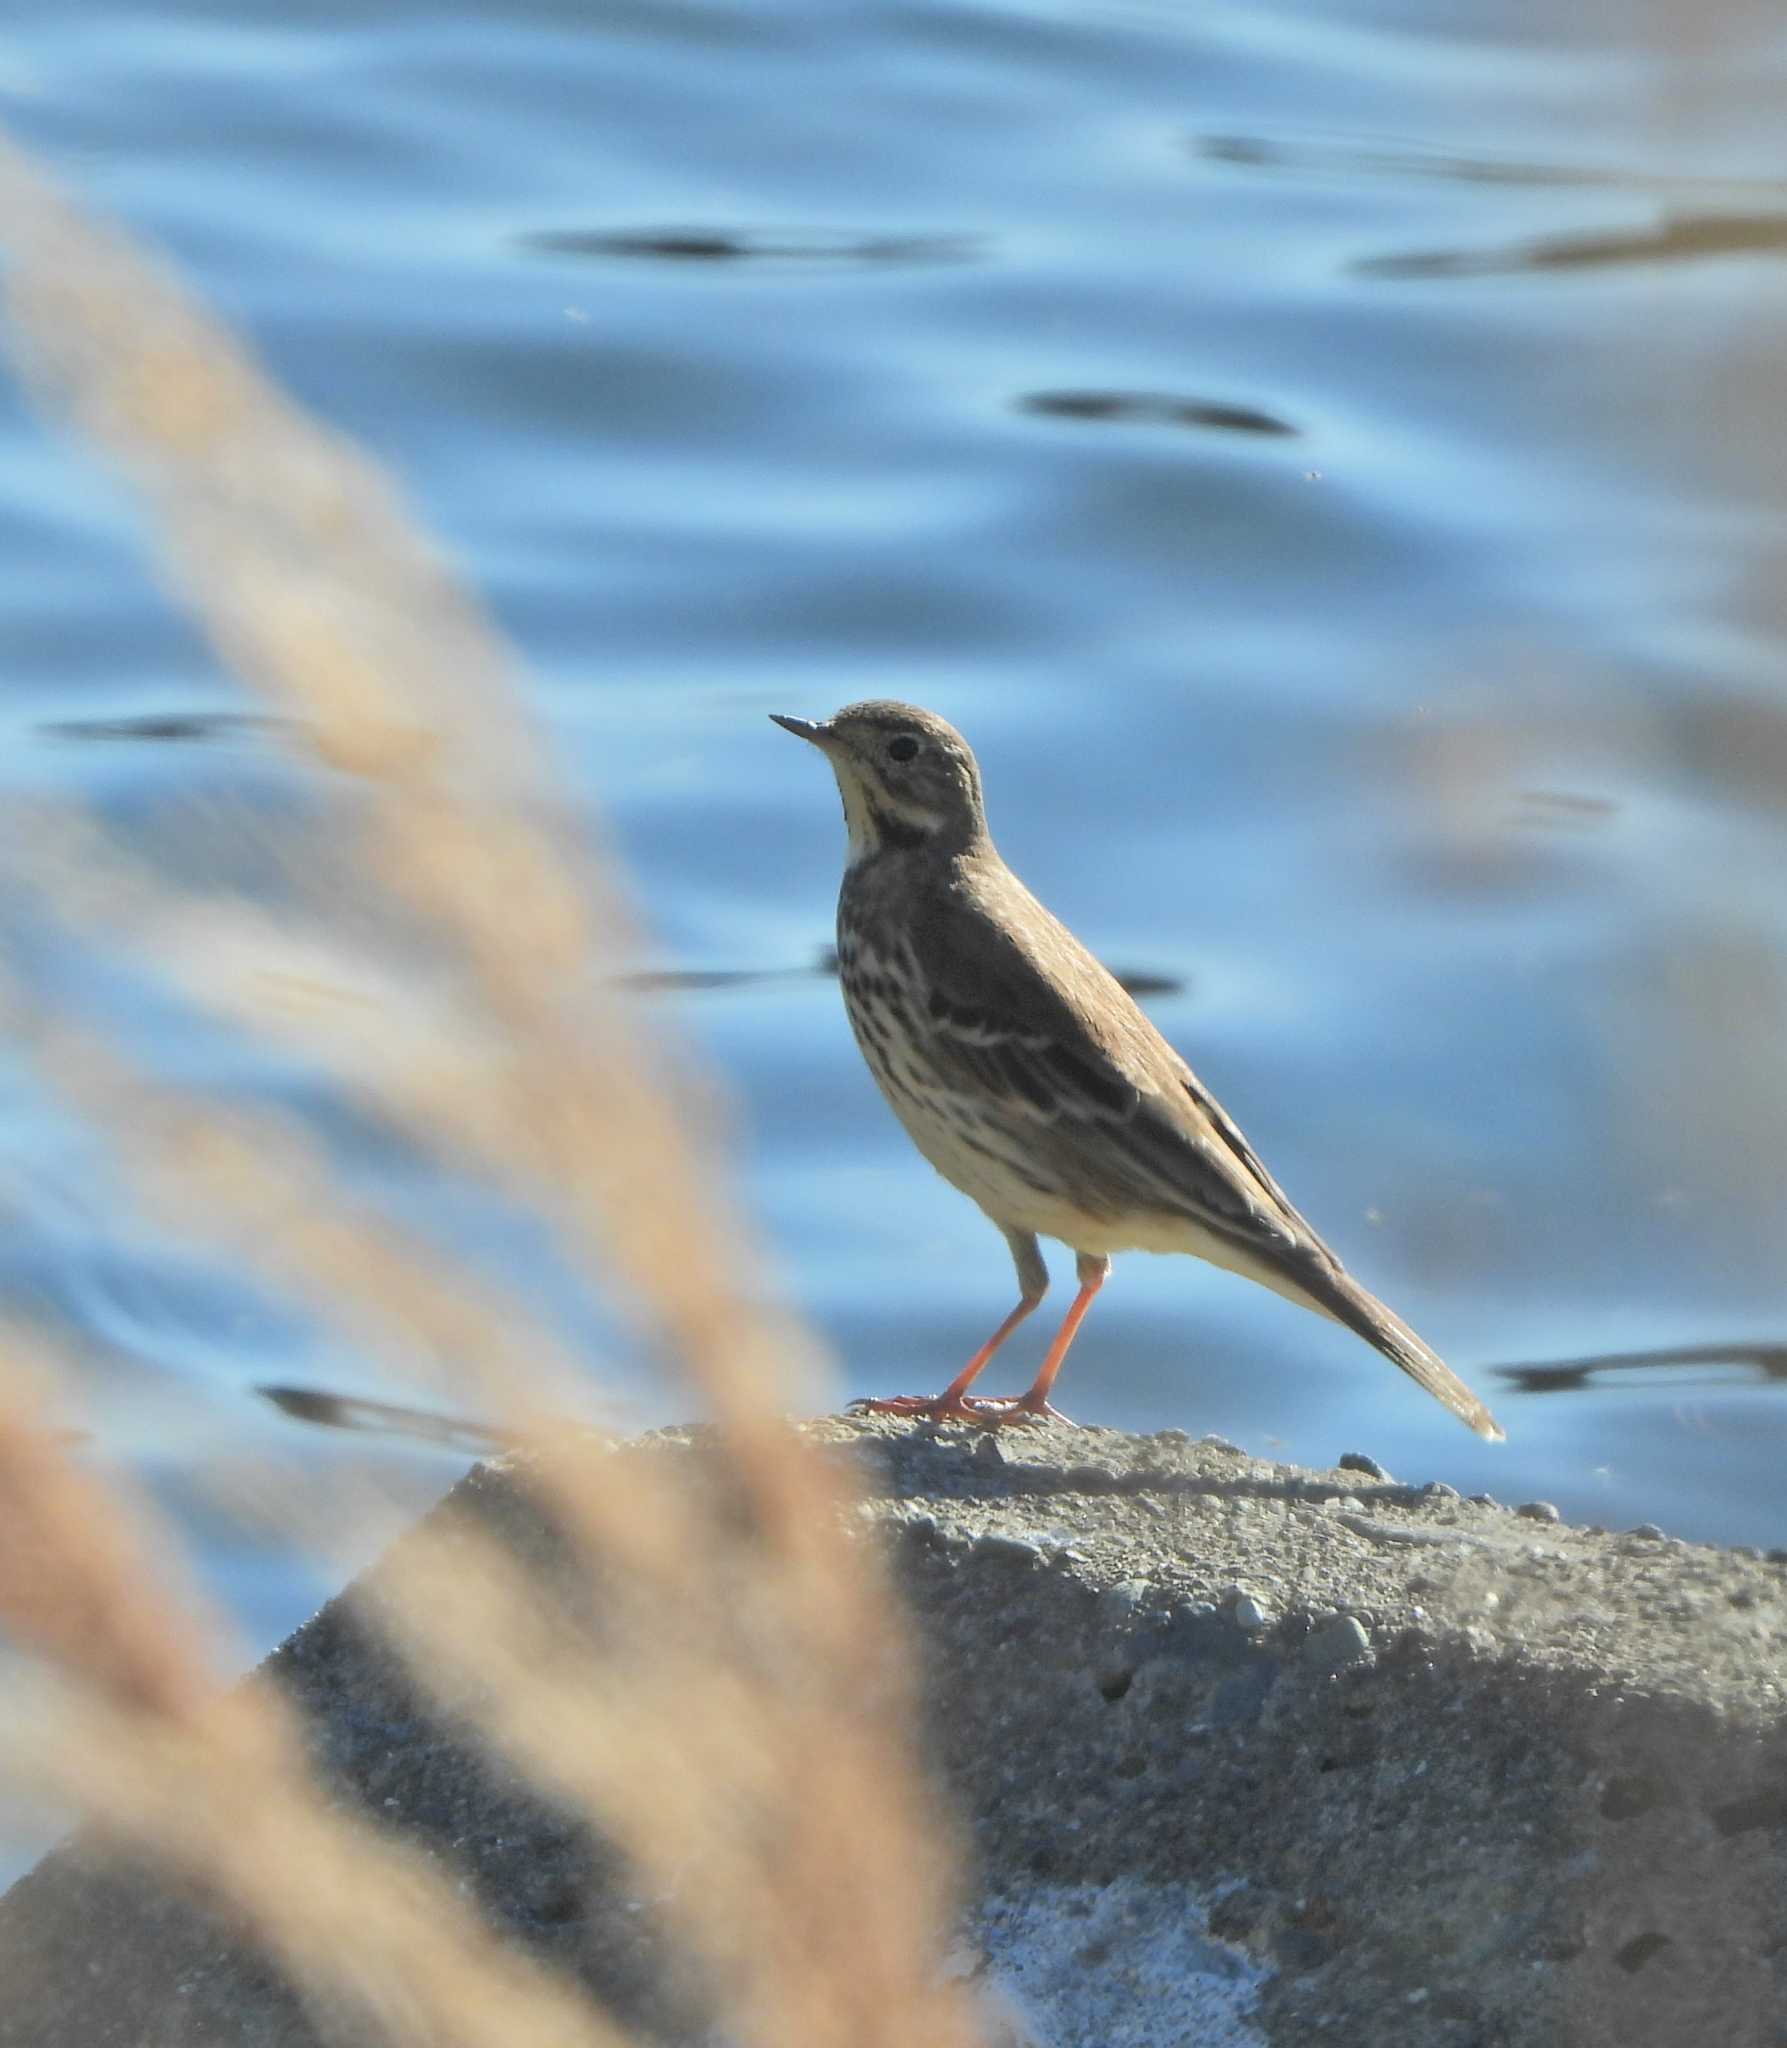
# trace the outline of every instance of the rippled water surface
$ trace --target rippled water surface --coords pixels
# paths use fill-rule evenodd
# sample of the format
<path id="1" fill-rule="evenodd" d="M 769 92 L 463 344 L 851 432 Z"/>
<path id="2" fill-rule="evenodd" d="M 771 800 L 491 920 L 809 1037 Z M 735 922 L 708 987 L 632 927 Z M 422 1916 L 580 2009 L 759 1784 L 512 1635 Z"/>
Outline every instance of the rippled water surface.
<path id="1" fill-rule="evenodd" d="M 917 1159 L 873 1092 L 823 971 L 843 839 L 829 777 L 765 718 L 894 694 L 941 709 L 975 741 L 1007 858 L 1147 1000 L 1313 1219 L 1500 1411 L 1510 1443 L 1482 1447 L 1353 1338 L 1189 1260 L 1123 1259 L 1068 1367 L 1062 1401 L 1085 1421 L 1210 1432 L 1315 1464 L 1364 1448 L 1399 1474 L 1708 1538 L 1787 1544 L 1777 1484 L 1786 1434 L 1787 697 L 1782 674 L 1785 29 L 1769 14 L 1477 5 L 799 5 L 234 6 L 91 3 L 16 17 L 0 47 L 4 115 L 83 195 L 168 251 L 300 399 L 384 460 L 525 652 L 570 801 L 611 821 L 654 930 L 663 981 L 640 991 L 717 1061 L 736 1104 L 772 1272 L 831 1339 L 842 1392 L 938 1387 L 1010 1303 L 999 1237 Z M 97 1459 L 140 1475 L 180 1514 L 252 1649 L 293 1624 L 334 1568 L 243 1537 L 205 1483 L 216 1460 L 378 1480 L 399 1515 L 447 1482 L 464 1450 L 322 1433 L 253 1392 L 267 1380 L 379 1396 L 378 1374 L 214 1264 L 139 1225 L 24 1067 L 6 1074 L 9 1298 L 76 1336 L 92 1375 L 74 1394 Z M 0 423 L 0 694 L 9 796 L 78 796 L 154 863 L 236 858 L 252 895 L 291 800 L 276 750 L 146 570 L 128 506 L 9 396 Z M 169 1014 L 128 1018 L 181 1078 L 328 1117 L 272 1053 L 250 1062 Z M 363 1141 L 365 1179 L 525 1285 L 540 1248 Z M 569 1293 L 561 1307 L 594 1354 L 626 1340 Z M 104 992 L 106 960 L 59 966 Z M 635 1368 L 637 1418 L 666 1403 Z"/>

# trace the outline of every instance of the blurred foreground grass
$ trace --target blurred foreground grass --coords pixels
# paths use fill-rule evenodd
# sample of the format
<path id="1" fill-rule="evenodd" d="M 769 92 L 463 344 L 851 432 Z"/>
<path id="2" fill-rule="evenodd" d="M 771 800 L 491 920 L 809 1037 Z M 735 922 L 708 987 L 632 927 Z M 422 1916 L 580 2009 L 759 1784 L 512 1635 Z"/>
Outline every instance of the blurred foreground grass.
<path id="1" fill-rule="evenodd" d="M 766 2044 L 967 2043 L 961 1998 L 935 1976 L 952 1902 L 944 1835 L 916 1768 L 909 1638 L 874 1556 L 842 1535 L 848 1481 L 803 1448 L 781 1419 L 811 1357 L 804 1334 L 753 1299 L 750 1243 L 691 1077 L 641 1036 L 600 970 L 626 950 L 628 918 L 606 857 L 566 832 L 500 641 L 364 457 L 302 416 L 165 272 L 69 206 L 21 153 L 0 141 L 0 244 L 12 358 L 38 401 L 129 481 L 166 578 L 307 765 L 310 843 L 300 913 L 275 918 L 213 875 L 184 891 L 138 867 L 88 821 L 52 813 L 16 822 L 43 912 L 166 981 L 171 998 L 302 1053 L 361 1111 L 438 1163 L 528 1206 L 567 1258 L 627 1304 L 716 1436 L 730 1484 L 702 1493 L 555 1420 L 591 1362 L 571 1359 L 529 1306 L 368 1205 L 302 1123 L 171 1086 L 128 1044 L 59 1009 L 15 962 L 1 985 L 9 1033 L 124 1165 L 147 1216 L 254 1268 L 398 1372 L 419 1373 L 512 1436 L 550 1446 L 537 1480 L 570 1552 L 601 1595 L 601 1630 L 574 1640 L 496 1548 L 409 1546 L 400 1651 L 420 1687 L 463 1699 L 475 1673 L 483 1736 L 502 1760 L 611 1841 L 664 1912 L 727 2040 Z M 226 1689 L 227 1651 L 148 1506 L 98 1482 L 57 1435 L 58 1357 L 18 1330 L 5 1351 L 0 1429 L 0 1617 L 25 1656 L 0 1702 L 6 1772 L 67 1799 L 111 1838 L 244 1926 L 319 2011 L 382 2043 L 612 2044 L 629 2038 L 616 2020 L 502 1940 L 452 1878 L 322 1795 L 291 1717 L 265 1688 Z M 302 1533 L 311 1504 L 260 1497 L 257 1512 Z"/>

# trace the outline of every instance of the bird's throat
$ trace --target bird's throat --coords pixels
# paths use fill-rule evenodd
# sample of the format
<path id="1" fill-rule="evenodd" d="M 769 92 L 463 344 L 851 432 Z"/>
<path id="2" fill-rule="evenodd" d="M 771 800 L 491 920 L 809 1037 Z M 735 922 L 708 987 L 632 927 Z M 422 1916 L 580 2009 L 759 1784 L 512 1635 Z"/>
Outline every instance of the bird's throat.
<path id="1" fill-rule="evenodd" d="M 878 795 L 851 783 L 840 782 L 848 837 L 847 864 L 852 867 L 883 854 L 916 851 L 933 841 L 941 829 L 942 821 L 929 812 L 910 812 L 893 807 Z"/>

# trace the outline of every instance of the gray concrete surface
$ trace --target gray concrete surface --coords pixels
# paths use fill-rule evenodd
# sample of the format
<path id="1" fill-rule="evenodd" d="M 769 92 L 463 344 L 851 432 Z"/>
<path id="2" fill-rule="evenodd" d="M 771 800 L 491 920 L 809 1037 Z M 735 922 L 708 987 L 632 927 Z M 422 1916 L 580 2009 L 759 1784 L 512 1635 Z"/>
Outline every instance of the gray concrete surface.
<path id="1" fill-rule="evenodd" d="M 986 1983 L 1006 2041 L 1058 2048 L 1305 2042 L 1443 2048 L 1745 2048 L 1787 2042 L 1787 1652 L 1787 1566 L 1656 1535 L 1576 1530 L 1534 1503 L 1520 1510 L 1354 1470 L 1307 1471 L 1259 1461 L 1217 1442 L 1049 1428 L 992 1437 L 871 1420 L 815 1423 L 811 1432 L 868 1472 L 877 1498 L 864 1523 L 887 1541 L 924 1639 L 928 1747 L 974 1842 L 976 1903 L 956 1962 Z M 362 1617 L 380 1597 L 377 1568 L 262 1667 L 303 1708 L 340 1790 L 454 1862 L 515 1937 L 585 1976 L 651 2036 L 671 2043 L 701 2036 L 601 1850 L 420 1708 Z M 75 2048 L 224 2042 L 295 2048 L 321 2038 L 293 1998 L 222 1929 L 142 1876 L 105 1870 L 79 1846 L 50 1858 L 0 1902 L 0 2042 Z M 520 1475 L 488 1467 L 469 1477 L 438 1513 L 476 1515 L 543 1573 L 553 1557 Z M 698 1434 L 673 1433 L 673 1454 L 701 1457 Z"/>

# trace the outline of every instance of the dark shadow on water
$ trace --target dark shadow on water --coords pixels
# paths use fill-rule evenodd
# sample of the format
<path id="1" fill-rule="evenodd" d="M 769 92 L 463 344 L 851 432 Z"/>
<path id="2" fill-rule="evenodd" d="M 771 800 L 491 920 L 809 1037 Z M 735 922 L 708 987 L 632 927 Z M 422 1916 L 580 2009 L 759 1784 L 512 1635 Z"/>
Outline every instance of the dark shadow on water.
<path id="1" fill-rule="evenodd" d="M 1774 212 L 1787 202 L 1787 179 L 1692 177 L 1607 166 L 1464 157 L 1434 149 L 1369 147 L 1313 142 L 1287 142 L 1235 135 L 1202 135 L 1189 138 L 1186 146 L 1195 157 L 1239 168 L 1288 173 L 1345 174 L 1547 189 L 1592 188 L 1644 192 L 1663 200 L 1718 200 L 1732 211 Z"/>
<path id="2" fill-rule="evenodd" d="M 782 968 L 761 970 L 729 969 L 694 970 L 645 969 L 614 976 L 614 985 L 634 993 L 697 992 L 721 990 L 808 979 L 823 971 L 815 968 Z"/>
<path id="3" fill-rule="evenodd" d="M 91 742 L 151 742 L 185 744 L 219 742 L 245 737 L 266 737 L 282 731 L 283 721 L 257 714 L 216 711 L 148 713 L 136 716 L 46 721 L 37 725 L 38 734 L 49 739 Z"/>
<path id="4" fill-rule="evenodd" d="M 1016 401 L 1018 410 L 1035 415 L 1079 421 L 1141 423 L 1216 430 L 1274 437 L 1295 437 L 1301 430 L 1272 414 L 1245 406 L 1146 392 L 1071 390 L 1028 394 Z"/>
<path id="5" fill-rule="evenodd" d="M 1645 1351 L 1611 1353 L 1541 1364 L 1509 1364 L 1487 1368 L 1488 1373 L 1532 1394 L 1586 1391 L 1597 1377 L 1627 1371 L 1679 1371 L 1708 1367 L 1726 1368 L 1709 1376 L 1696 1373 L 1695 1386 L 1787 1383 L 1787 1344 L 1742 1342 Z"/>
<path id="6" fill-rule="evenodd" d="M 1179 995 L 1186 991 L 1188 984 L 1183 980 L 1142 970 L 1117 971 L 1114 977 L 1129 994 L 1139 1002 L 1149 998 Z"/>
<path id="7" fill-rule="evenodd" d="M 1185 147 L 1197 158 L 1236 167 L 1290 173 L 1342 173 L 1416 177 L 1485 184 L 1528 186 L 1598 186 L 1628 182 L 1622 175 L 1587 167 L 1462 158 L 1417 148 L 1397 149 L 1353 147 L 1344 144 L 1286 143 L 1259 137 L 1219 134 L 1190 136 Z"/>
<path id="8" fill-rule="evenodd" d="M 1185 992 L 1189 985 L 1185 980 L 1144 970 L 1113 971 L 1114 976 L 1129 994 L 1138 1000 L 1151 997 L 1177 995 Z M 838 971 L 837 955 L 832 947 L 822 948 L 812 971 L 822 976 L 835 977 Z"/>
<path id="9" fill-rule="evenodd" d="M 1567 235 L 1469 251 L 1422 251 L 1359 259 L 1347 266 L 1354 275 L 1373 278 L 1418 279 L 1497 276 L 1663 263 L 1741 254 L 1780 254 L 1787 251 L 1787 213 L 1693 215 L 1666 221 L 1649 230 L 1624 230 Z"/>
<path id="10" fill-rule="evenodd" d="M 680 263 L 826 265 L 913 265 L 967 262 L 980 257 L 983 238 L 969 235 L 877 234 L 824 229 L 664 227 L 614 230 L 539 230 L 517 237 L 517 246 L 536 254 L 582 258 L 614 258 Z"/>
<path id="11" fill-rule="evenodd" d="M 289 1418 L 315 1426 L 346 1432 L 388 1435 L 479 1455 L 490 1455 L 517 1448 L 520 1438 L 471 1419 L 441 1415 L 408 1406 L 280 1384 L 262 1384 L 254 1391 Z"/>
<path id="12" fill-rule="evenodd" d="M 817 978 L 835 979 L 839 970 L 835 948 L 821 947 L 810 966 L 760 969 L 643 969 L 614 976 L 614 985 L 635 993 L 696 992 L 733 989 Z M 1140 969 L 1116 973 L 1117 980 L 1137 1000 L 1182 994 L 1189 985 L 1181 979 Z"/>
<path id="13" fill-rule="evenodd" d="M 1280 141 L 1234 135 L 1201 135 L 1188 138 L 1187 149 L 1199 159 L 1236 168 L 1310 176 L 1362 175 L 1542 189 L 1597 189 L 1644 194 L 1668 211 L 1654 226 L 1575 232 L 1485 248 L 1414 251 L 1357 259 L 1347 267 L 1354 276 L 1413 280 L 1525 274 L 1675 262 L 1744 254 L 1774 255 L 1787 250 L 1787 181 L 1777 179 L 1689 178 L 1617 167 L 1464 157 L 1433 150 Z"/>

